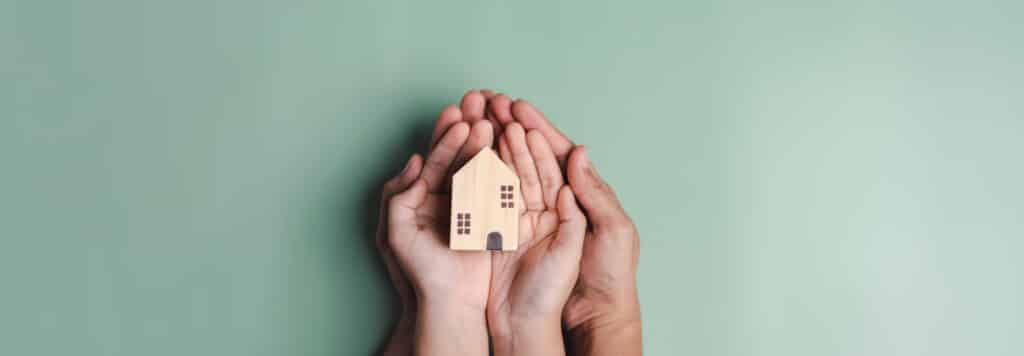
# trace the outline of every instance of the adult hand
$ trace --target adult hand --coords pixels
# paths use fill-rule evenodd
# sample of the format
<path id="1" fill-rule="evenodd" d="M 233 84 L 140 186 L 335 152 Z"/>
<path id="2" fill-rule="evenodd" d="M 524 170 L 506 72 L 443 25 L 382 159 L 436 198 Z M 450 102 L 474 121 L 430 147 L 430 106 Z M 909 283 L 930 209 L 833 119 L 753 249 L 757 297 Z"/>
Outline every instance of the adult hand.
<path id="1" fill-rule="evenodd" d="M 564 354 L 560 319 L 562 310 L 576 281 L 586 226 L 586 221 L 577 204 L 572 190 L 565 184 L 555 156 L 544 137 L 537 130 L 526 133 L 520 125 L 512 123 L 504 130 L 508 148 L 500 151 L 502 159 L 515 170 L 520 179 L 520 235 L 517 251 L 491 253 L 492 264 L 490 294 L 487 307 L 487 317 L 496 355 L 553 355 Z"/>
<path id="2" fill-rule="evenodd" d="M 388 241 L 388 203 L 393 195 L 405 190 L 419 177 L 422 167 L 422 159 L 418 154 L 414 154 L 408 161 L 400 174 L 385 183 L 382 192 L 379 214 L 378 226 L 375 239 L 375 245 L 385 265 L 388 275 L 398 294 L 402 309 L 400 317 L 390 337 L 381 350 L 381 355 L 388 356 L 403 356 L 412 354 L 413 346 L 413 336 L 416 313 L 416 300 L 415 295 L 409 282 L 400 268 Z"/>
<path id="3" fill-rule="evenodd" d="M 414 292 L 416 305 L 415 348 L 419 354 L 487 354 L 487 341 L 485 313 L 490 275 L 490 258 L 487 254 L 471 253 L 449 250 L 447 242 L 450 198 L 445 192 L 445 184 L 450 170 L 493 142 L 493 130 L 489 122 L 481 121 L 471 124 L 449 118 L 456 113 L 446 108 L 438 122 L 451 122 L 437 141 L 422 168 L 418 177 L 406 190 L 390 199 L 387 214 L 388 244 L 396 259 L 398 266 Z"/>
<path id="4" fill-rule="evenodd" d="M 567 172 L 569 184 L 583 208 L 590 225 L 584 243 L 578 281 L 564 309 L 563 320 L 572 337 L 571 344 L 581 353 L 590 355 L 601 353 L 612 355 L 639 354 L 641 350 L 640 310 L 636 286 L 636 275 L 639 252 L 639 236 L 635 226 L 620 204 L 613 190 L 597 173 L 584 147 L 577 147 L 548 120 L 540 111 L 524 100 L 513 100 L 502 94 L 487 91 L 489 119 L 507 128 L 514 122 L 529 130 L 534 130 L 542 134 Z M 508 140 L 503 138 L 497 143 L 502 150 L 507 150 Z"/>

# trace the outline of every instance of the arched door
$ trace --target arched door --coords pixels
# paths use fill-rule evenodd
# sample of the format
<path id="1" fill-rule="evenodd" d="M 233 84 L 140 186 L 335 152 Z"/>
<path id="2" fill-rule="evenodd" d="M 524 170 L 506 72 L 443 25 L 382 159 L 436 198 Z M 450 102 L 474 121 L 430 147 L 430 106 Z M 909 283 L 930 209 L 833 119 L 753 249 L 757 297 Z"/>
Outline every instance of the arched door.
<path id="1" fill-rule="evenodd" d="M 488 250 L 502 250 L 502 237 L 501 233 L 497 232 L 492 232 L 487 235 L 486 248 Z"/>

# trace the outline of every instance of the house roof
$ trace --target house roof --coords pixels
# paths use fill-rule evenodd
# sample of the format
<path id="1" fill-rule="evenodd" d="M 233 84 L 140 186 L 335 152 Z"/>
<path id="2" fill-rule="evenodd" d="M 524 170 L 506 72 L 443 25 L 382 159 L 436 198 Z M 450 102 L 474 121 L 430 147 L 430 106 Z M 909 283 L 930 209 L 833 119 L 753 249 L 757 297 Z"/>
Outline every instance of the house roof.
<path id="1" fill-rule="evenodd" d="M 477 166 L 498 172 L 501 172 L 498 174 L 511 178 L 517 178 L 515 172 L 499 158 L 497 154 L 489 147 L 485 147 L 475 155 L 462 167 L 456 172 L 454 176 L 457 177 L 471 167 Z"/>

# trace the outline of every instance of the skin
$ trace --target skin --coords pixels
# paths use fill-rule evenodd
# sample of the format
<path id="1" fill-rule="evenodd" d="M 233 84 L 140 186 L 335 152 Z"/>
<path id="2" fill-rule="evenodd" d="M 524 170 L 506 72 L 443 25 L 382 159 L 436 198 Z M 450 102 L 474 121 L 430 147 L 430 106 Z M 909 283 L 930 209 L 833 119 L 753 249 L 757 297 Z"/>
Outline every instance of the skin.
<path id="1" fill-rule="evenodd" d="M 540 133 L 547 141 L 559 164 L 567 172 L 569 186 L 575 193 L 585 213 L 590 225 L 584 241 L 578 279 L 562 312 L 562 320 L 568 332 L 573 353 L 585 355 L 638 355 L 642 353 L 640 310 L 636 284 L 636 275 L 639 252 L 639 237 L 636 227 L 620 204 L 613 189 L 599 176 L 584 147 L 576 146 L 549 121 L 540 111 L 524 100 L 512 100 L 503 94 L 488 92 L 489 120 L 506 128 L 520 125 L 527 130 Z M 501 151 L 509 150 L 512 145 L 505 134 L 497 144 Z"/>
<path id="2" fill-rule="evenodd" d="M 388 241 L 388 203 L 392 196 L 409 188 L 419 176 L 423 166 L 423 159 L 415 153 L 407 162 L 404 169 L 395 177 L 385 183 L 382 192 L 379 214 L 378 228 L 376 232 L 375 243 L 377 249 L 386 268 L 388 275 L 398 294 L 401 305 L 401 315 L 387 342 L 380 350 L 380 354 L 386 356 L 394 356 L 411 355 L 413 348 L 413 337 L 416 318 L 416 299 L 410 283 L 400 268 Z"/>
<path id="3" fill-rule="evenodd" d="M 501 157 L 521 176 L 523 208 L 519 249 L 513 253 L 494 253 L 490 258 L 491 266 L 485 312 L 496 354 L 564 354 L 559 316 L 569 335 L 572 352 L 587 355 L 637 355 L 641 353 L 640 311 L 636 289 L 636 271 L 639 248 L 638 232 L 608 184 L 597 174 L 583 146 L 577 147 L 529 103 L 487 90 L 467 92 L 458 106 L 444 108 L 433 133 L 431 157 L 441 156 L 425 165 L 415 154 L 401 174 L 384 185 L 383 201 L 405 189 L 405 211 L 423 211 L 422 215 L 412 214 L 416 227 L 433 231 L 433 241 L 440 241 L 437 224 L 447 224 L 447 216 L 432 218 L 447 211 L 447 205 L 440 209 L 445 175 L 437 172 L 450 172 L 494 138 Z M 378 247 L 403 303 L 403 315 L 382 353 L 388 355 L 407 355 L 415 349 L 421 353 L 458 354 L 478 354 L 479 342 L 460 349 L 439 349 L 437 345 L 457 339 L 479 338 L 479 320 L 470 315 L 479 310 L 449 305 L 426 302 L 419 296 L 438 295 L 437 283 L 418 282 L 424 273 L 405 273 L 415 267 L 400 263 L 391 246 L 398 247 L 406 241 L 393 236 L 387 209 L 381 209 L 381 219 L 390 223 L 378 230 Z M 591 225 L 581 234 L 576 231 L 585 215 L 576 215 L 576 197 Z M 460 146 L 461 123 L 472 127 L 469 137 Z M 433 247 L 427 259 L 449 258 Z M 466 287 L 466 291 L 447 290 L 456 295 L 476 295 Z M 568 186 L 563 183 L 561 172 L 567 172 Z M 450 152 L 457 152 L 446 166 L 444 157 L 453 156 Z M 459 319 L 467 321 L 460 330 Z"/>
<path id="4" fill-rule="evenodd" d="M 385 185 L 383 199 L 387 200 L 386 209 L 381 212 L 381 219 L 387 223 L 378 232 L 378 248 L 402 301 L 404 312 L 389 341 L 382 349 L 382 354 L 401 355 L 413 353 L 422 355 L 487 354 L 488 346 L 485 315 L 490 279 L 490 255 L 453 251 L 447 246 L 449 197 L 446 187 L 450 172 L 482 149 L 493 145 L 493 130 L 489 121 L 466 122 L 460 110 L 445 108 L 437 122 L 448 127 L 436 133 L 432 150 L 425 162 L 414 155 L 403 172 Z"/>
<path id="5" fill-rule="evenodd" d="M 525 132 L 520 125 L 513 123 L 506 128 L 504 137 L 509 143 L 509 150 L 501 152 L 503 160 L 512 167 L 520 178 L 521 205 L 519 246 L 517 250 L 492 254 L 492 270 L 490 294 L 487 307 L 487 320 L 494 346 L 494 355 L 564 355 L 560 316 L 578 275 L 586 221 L 571 189 L 565 184 L 554 154 L 541 134 L 537 131 Z"/>
<path id="6" fill-rule="evenodd" d="M 462 99 L 459 108 L 464 122 L 472 123 L 487 122 L 492 123 L 493 133 L 503 144 L 499 149 L 500 156 L 520 177 L 521 216 L 519 246 L 515 252 L 491 253 L 492 268 L 490 291 L 486 311 L 488 325 L 495 355 L 529 354 L 534 355 L 564 354 L 564 343 L 561 330 L 561 314 L 578 277 L 583 240 L 586 233 L 586 220 L 575 199 L 575 194 L 566 184 L 558 163 L 566 158 L 557 156 L 543 133 L 538 130 L 528 131 L 510 119 L 498 125 L 490 103 L 496 96 L 491 92 L 470 90 Z M 452 114 L 450 119 L 442 117 L 434 131 L 435 138 L 456 120 Z"/>

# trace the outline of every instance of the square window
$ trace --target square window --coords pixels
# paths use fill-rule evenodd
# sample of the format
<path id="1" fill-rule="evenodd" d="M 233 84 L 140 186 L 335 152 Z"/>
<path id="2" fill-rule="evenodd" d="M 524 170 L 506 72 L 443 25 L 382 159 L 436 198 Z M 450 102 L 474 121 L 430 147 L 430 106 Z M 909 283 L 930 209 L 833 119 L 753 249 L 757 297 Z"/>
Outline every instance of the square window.
<path id="1" fill-rule="evenodd" d="M 468 236 L 470 233 L 470 229 L 465 229 L 465 232 Z"/>
<path id="2" fill-rule="evenodd" d="M 457 216 L 458 219 L 462 219 L 464 215 L 462 213 L 458 213 Z"/>
<path id="3" fill-rule="evenodd" d="M 463 221 L 459 220 L 458 222 L 457 220 L 457 225 L 458 227 L 462 227 L 463 225 Z"/>
<path id="4" fill-rule="evenodd" d="M 501 206 L 502 208 L 506 208 L 507 207 L 507 203 L 505 202 L 501 202 Z"/>
<path id="5" fill-rule="evenodd" d="M 508 204 L 508 208 L 512 208 L 514 207 L 514 203 L 510 202 Z"/>
<path id="6" fill-rule="evenodd" d="M 465 213 L 465 217 L 466 219 L 470 219 L 471 217 L 470 213 Z"/>
<path id="7" fill-rule="evenodd" d="M 513 186 L 511 185 L 509 185 L 507 190 L 510 192 L 514 191 L 513 190 Z"/>

